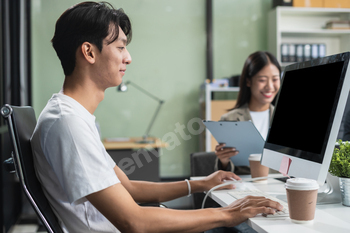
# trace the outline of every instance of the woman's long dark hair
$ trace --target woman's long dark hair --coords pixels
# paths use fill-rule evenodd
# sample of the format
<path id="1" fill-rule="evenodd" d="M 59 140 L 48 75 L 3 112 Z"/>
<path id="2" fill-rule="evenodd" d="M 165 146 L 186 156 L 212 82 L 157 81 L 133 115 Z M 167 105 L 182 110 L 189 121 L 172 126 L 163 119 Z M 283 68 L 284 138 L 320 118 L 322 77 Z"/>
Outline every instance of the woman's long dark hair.
<path id="1" fill-rule="evenodd" d="M 250 87 L 247 87 L 247 80 L 251 81 L 252 77 L 256 75 L 263 68 L 270 63 L 274 65 L 278 68 L 278 69 L 281 74 L 281 68 L 277 60 L 271 53 L 264 51 L 258 51 L 254 53 L 253 53 L 246 59 L 240 78 L 240 85 L 239 83 L 240 89 L 236 104 L 231 110 L 238 108 L 239 108 L 250 101 L 251 95 L 251 91 Z"/>

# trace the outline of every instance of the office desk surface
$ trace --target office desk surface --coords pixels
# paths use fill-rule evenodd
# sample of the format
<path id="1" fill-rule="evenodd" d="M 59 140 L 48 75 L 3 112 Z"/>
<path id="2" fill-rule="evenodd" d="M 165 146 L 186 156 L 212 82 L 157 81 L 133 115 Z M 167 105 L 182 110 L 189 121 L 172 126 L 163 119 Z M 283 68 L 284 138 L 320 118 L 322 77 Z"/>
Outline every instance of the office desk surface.
<path id="1" fill-rule="evenodd" d="M 163 148 L 168 146 L 168 143 L 163 142 L 158 138 L 148 138 L 148 140 L 153 140 L 156 142 L 152 143 L 138 143 L 136 142 L 142 140 L 142 138 L 140 137 L 132 137 L 127 140 L 121 141 L 110 141 L 104 140 L 103 143 L 107 151 L 108 150 L 122 150 L 131 149 L 150 148 Z"/>
<path id="2" fill-rule="evenodd" d="M 342 233 L 350 233 L 350 207 L 345 207 L 340 203 L 335 204 L 316 205 L 315 219 L 312 224 L 298 224 L 292 223 L 289 217 L 280 219 L 274 219 L 258 216 L 248 219 L 248 225 L 252 226 L 256 231 L 274 233 L 274 232 L 293 233 L 297 232 L 299 233 L 310 232 L 314 233 L 319 232 L 323 232 L 327 233 L 331 232 Z M 255 183 L 253 185 L 261 190 L 274 196 L 281 195 L 285 195 L 284 183 L 280 181 L 272 179 L 271 178 L 267 184 Z M 211 197 L 222 206 L 226 206 L 233 202 L 235 199 L 227 193 L 227 190 L 219 190 L 211 193 Z M 240 176 L 244 179 L 246 177 Z"/>

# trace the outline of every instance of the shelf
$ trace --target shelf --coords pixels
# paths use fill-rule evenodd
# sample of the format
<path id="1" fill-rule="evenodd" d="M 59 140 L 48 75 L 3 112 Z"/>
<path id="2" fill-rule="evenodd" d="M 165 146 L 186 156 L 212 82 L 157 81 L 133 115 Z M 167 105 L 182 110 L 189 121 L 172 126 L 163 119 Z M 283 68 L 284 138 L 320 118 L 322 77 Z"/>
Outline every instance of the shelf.
<path id="1" fill-rule="evenodd" d="M 281 44 L 324 44 L 326 47 L 326 56 L 343 52 L 350 50 L 350 29 L 325 29 L 326 23 L 332 20 L 350 20 L 350 8 L 319 8 L 297 7 L 283 7 L 279 6 L 270 11 L 268 17 L 268 50 L 275 55 L 279 62 L 284 66 L 287 64 L 281 63 Z"/>
<path id="2" fill-rule="evenodd" d="M 348 13 L 350 12 L 350 8 L 337 8 L 309 7 L 294 7 L 282 6 L 278 6 L 277 9 L 286 14 L 296 15 L 305 14 L 317 14 L 332 15 L 336 14 L 337 15 L 340 13 Z"/>
<path id="3" fill-rule="evenodd" d="M 218 87 L 216 88 L 210 88 L 210 91 L 215 92 L 237 92 L 239 91 L 239 87 Z"/>
<path id="4" fill-rule="evenodd" d="M 207 83 L 203 83 L 200 87 L 201 92 L 199 100 L 201 104 L 201 111 L 200 115 L 201 119 L 212 120 L 220 120 L 221 115 L 227 112 L 227 110 L 235 105 L 236 101 L 235 99 L 228 99 L 222 100 L 212 99 L 214 93 L 217 92 L 222 93 L 235 92 L 239 92 L 240 88 L 238 87 L 213 87 Z M 209 151 L 213 151 L 213 146 L 215 146 L 216 142 L 209 131 L 206 129 L 206 133 L 200 137 L 200 144 L 201 150 Z"/>
<path id="5" fill-rule="evenodd" d="M 203 90 L 217 92 L 232 92 L 239 91 L 239 87 L 213 87 L 209 84 L 207 83 L 203 83 L 200 87 L 201 90 Z"/>
<path id="6" fill-rule="evenodd" d="M 281 30 L 282 36 L 335 36 L 335 37 L 343 35 L 350 35 L 350 29 L 344 29 L 340 30 L 332 29 L 298 29 L 292 30 L 294 29 L 284 30 L 283 29 Z"/>
<path id="7" fill-rule="evenodd" d="M 281 68 L 282 66 L 283 68 L 292 64 L 297 63 L 295 62 L 282 62 L 281 64 Z"/>

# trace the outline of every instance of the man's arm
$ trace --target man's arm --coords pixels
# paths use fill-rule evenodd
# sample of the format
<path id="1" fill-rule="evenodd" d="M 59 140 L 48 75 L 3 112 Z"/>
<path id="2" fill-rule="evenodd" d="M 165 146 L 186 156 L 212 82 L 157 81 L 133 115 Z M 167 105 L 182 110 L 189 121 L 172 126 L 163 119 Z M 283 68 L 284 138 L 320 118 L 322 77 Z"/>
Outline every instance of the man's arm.
<path id="1" fill-rule="evenodd" d="M 187 182 L 183 181 L 163 183 L 157 182 L 135 181 L 130 181 L 123 171 L 119 167 L 115 166 L 114 170 L 122 184 L 136 202 L 142 203 L 147 202 L 163 202 L 175 199 L 184 196 L 188 195 L 189 192 Z M 229 172 L 222 171 L 218 171 L 201 180 L 190 180 L 191 192 L 192 193 L 207 191 L 213 187 L 217 185 L 222 184 L 224 180 L 231 180 L 232 177 L 237 180 L 241 179 L 233 173 Z M 229 185 L 225 188 L 232 188 L 232 185 Z"/>
<path id="2" fill-rule="evenodd" d="M 224 208 L 219 208 L 195 210 L 174 210 L 165 208 L 151 207 L 142 207 L 136 204 L 131 196 L 121 183 L 119 183 L 105 189 L 89 195 L 86 198 L 113 224 L 122 232 L 150 232 L 154 233 L 159 232 L 198 232 L 222 226 L 228 227 L 237 225 L 244 221 L 248 218 L 260 213 L 274 213 L 274 209 L 282 210 L 282 206 L 275 202 L 262 197 L 254 197 L 244 198 L 236 201 L 229 206 Z M 138 191 L 142 193 L 143 189 Z"/>

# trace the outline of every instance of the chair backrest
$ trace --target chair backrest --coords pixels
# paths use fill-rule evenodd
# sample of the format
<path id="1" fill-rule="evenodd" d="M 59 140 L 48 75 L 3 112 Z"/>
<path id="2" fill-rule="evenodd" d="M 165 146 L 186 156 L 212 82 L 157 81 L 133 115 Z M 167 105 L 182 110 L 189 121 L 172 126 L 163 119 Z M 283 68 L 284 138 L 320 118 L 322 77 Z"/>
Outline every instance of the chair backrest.
<path id="1" fill-rule="evenodd" d="M 214 152 L 197 152 L 190 154 L 191 172 L 191 177 L 196 176 L 207 176 L 214 172 L 215 162 L 217 157 Z M 205 194 L 203 193 L 193 193 L 192 198 L 193 196 L 193 208 L 196 209 L 200 209 L 202 208 L 202 204 Z M 206 208 L 218 207 L 218 204 L 213 200 L 209 197 L 206 201 L 205 205 L 205 209 Z"/>
<path id="2" fill-rule="evenodd" d="M 33 159 L 33 156 L 31 148 L 30 139 L 36 125 L 36 117 L 33 108 L 29 106 L 23 106 L 19 107 L 15 106 L 6 105 L 1 108 L 1 114 L 7 122 L 10 136 L 13 147 L 12 156 L 16 171 L 18 177 L 25 194 L 39 217 L 45 226 L 48 232 L 60 233 L 63 232 L 53 211 L 48 201 L 43 192 L 41 185 L 36 176 Z"/>
<path id="3" fill-rule="evenodd" d="M 209 175 L 215 171 L 214 169 L 216 157 L 217 157 L 214 152 L 195 152 L 190 155 L 191 171 L 191 176 L 205 176 Z"/>

